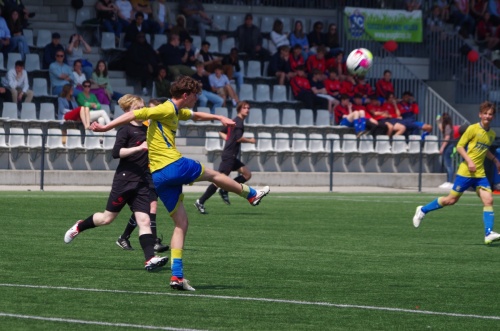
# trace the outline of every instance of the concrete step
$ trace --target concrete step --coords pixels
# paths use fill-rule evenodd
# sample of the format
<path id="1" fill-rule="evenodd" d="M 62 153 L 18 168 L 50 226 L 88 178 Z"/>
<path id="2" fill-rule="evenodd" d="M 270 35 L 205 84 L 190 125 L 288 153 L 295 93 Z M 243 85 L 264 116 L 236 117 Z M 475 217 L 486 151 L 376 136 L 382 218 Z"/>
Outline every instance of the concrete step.
<path id="1" fill-rule="evenodd" d="M 58 18 L 57 14 L 54 14 L 50 12 L 50 10 L 47 12 L 36 12 L 36 16 L 30 19 L 29 18 L 30 26 L 32 26 L 38 22 L 56 22 Z"/>
<path id="2" fill-rule="evenodd" d="M 33 1 L 37 4 L 30 5 L 32 4 L 27 4 L 26 1 L 23 1 L 24 4 L 30 13 L 36 13 L 36 17 L 29 19 L 34 21 L 38 19 L 38 15 L 43 14 L 49 14 L 52 12 L 51 11 L 50 7 L 46 6 L 40 5 L 40 1 Z"/>
<path id="3" fill-rule="evenodd" d="M 127 86 L 127 80 L 124 78 L 110 78 L 109 80 L 112 87 L 115 88 L 121 88 L 123 86 Z"/>
<path id="4" fill-rule="evenodd" d="M 34 31 L 38 29 L 44 29 L 49 30 L 55 32 L 59 32 L 62 36 L 63 34 L 67 34 L 68 36 L 76 32 L 75 26 L 73 22 L 40 21 L 36 22 L 32 22 L 30 26 L 30 28 L 34 30 Z"/>
<path id="5" fill-rule="evenodd" d="M 108 71 L 108 74 L 110 78 L 126 78 L 126 75 L 124 71 Z"/>

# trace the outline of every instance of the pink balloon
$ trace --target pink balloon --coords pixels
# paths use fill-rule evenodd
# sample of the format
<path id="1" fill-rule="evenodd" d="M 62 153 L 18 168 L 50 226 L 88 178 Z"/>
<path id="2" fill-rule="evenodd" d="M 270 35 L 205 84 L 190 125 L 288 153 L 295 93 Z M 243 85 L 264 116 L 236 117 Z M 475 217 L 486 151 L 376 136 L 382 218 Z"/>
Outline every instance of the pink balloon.
<path id="1" fill-rule="evenodd" d="M 398 46 L 397 42 L 393 40 L 389 40 L 384 43 L 384 44 L 383 48 L 389 52 L 393 52 L 397 50 Z"/>
<path id="2" fill-rule="evenodd" d="M 467 57 L 470 62 L 475 62 L 479 60 L 479 53 L 475 50 L 470 50 L 468 53 Z"/>

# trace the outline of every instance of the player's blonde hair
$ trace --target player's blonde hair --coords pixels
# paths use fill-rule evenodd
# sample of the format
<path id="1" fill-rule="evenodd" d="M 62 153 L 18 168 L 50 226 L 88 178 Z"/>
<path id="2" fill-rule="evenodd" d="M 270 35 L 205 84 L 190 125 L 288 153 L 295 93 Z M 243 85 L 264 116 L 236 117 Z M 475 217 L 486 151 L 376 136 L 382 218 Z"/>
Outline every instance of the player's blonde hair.
<path id="1" fill-rule="evenodd" d="M 496 108 L 494 104 L 492 102 L 488 101 L 484 101 L 484 102 L 480 104 L 479 111 L 480 113 L 484 113 L 491 109 L 494 115 L 496 112 Z"/>
<path id="2" fill-rule="evenodd" d="M 140 102 L 144 103 L 143 99 L 138 96 L 130 94 L 125 94 L 125 95 L 121 97 L 118 101 L 118 103 L 120 107 L 125 112 L 129 111 L 133 105 Z"/>

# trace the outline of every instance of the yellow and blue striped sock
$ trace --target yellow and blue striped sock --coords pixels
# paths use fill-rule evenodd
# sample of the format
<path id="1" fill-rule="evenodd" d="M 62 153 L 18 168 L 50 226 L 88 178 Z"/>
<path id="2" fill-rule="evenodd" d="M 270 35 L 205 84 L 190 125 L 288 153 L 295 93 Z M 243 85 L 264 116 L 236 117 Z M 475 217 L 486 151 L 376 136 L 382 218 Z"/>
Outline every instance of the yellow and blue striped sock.
<path id="1" fill-rule="evenodd" d="M 442 198 L 438 198 L 436 199 L 424 206 L 423 206 L 421 210 L 426 214 L 431 211 L 439 209 L 444 207 L 440 204 L 440 199 Z"/>
<path id="2" fill-rule="evenodd" d="M 490 234 L 493 229 L 494 223 L 494 214 L 493 207 L 491 206 L 489 207 L 484 207 L 483 210 L 483 221 L 485 230 L 485 234 L 486 236 Z"/>
<path id="3" fill-rule="evenodd" d="M 183 265 L 182 258 L 183 250 L 181 249 L 171 249 L 171 266 L 172 276 L 178 277 L 179 278 L 183 278 Z"/>

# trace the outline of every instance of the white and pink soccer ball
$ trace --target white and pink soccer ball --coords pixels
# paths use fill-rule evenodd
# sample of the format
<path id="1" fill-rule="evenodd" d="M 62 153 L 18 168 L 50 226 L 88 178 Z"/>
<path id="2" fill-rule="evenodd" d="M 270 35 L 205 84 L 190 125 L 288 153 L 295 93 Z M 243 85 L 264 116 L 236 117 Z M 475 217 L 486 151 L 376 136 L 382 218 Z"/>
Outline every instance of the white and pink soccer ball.
<path id="1" fill-rule="evenodd" d="M 351 74 L 361 76 L 365 76 L 371 67 L 373 62 L 373 56 L 371 52 L 367 49 L 363 48 L 359 48 L 353 50 L 349 55 L 346 61 L 346 65 L 348 70 Z"/>

